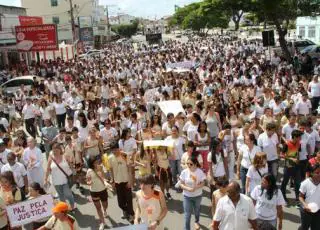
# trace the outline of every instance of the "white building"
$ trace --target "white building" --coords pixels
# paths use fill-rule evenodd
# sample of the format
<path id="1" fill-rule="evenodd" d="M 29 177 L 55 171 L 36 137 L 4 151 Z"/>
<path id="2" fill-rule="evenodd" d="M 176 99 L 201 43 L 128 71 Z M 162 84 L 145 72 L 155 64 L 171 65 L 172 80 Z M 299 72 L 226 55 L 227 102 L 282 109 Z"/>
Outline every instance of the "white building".
<path id="1" fill-rule="evenodd" d="M 13 64 L 20 59 L 20 56 L 16 49 L 15 26 L 21 25 L 20 24 L 19 20 L 18 15 L 25 16 L 26 14 L 26 8 L 12 6 L 0 5 L 0 66 L 2 66 L 10 63 Z"/>
<path id="2" fill-rule="evenodd" d="M 316 16 L 318 17 L 298 17 L 296 23 L 296 28 L 297 26 L 296 32 L 297 36 L 301 37 L 302 38 L 308 39 L 316 43 L 320 43 L 320 16 Z"/>
<path id="3" fill-rule="evenodd" d="M 117 25 L 124 24 L 128 24 L 132 23 L 132 21 L 136 19 L 136 17 L 126 14 L 120 14 L 116 16 L 111 16 L 109 17 L 109 21 L 110 25 Z"/>
<path id="4" fill-rule="evenodd" d="M 27 15 L 34 16 L 39 16 L 43 17 L 44 23 L 53 23 L 57 24 L 58 30 L 58 38 L 60 42 L 63 41 L 70 43 L 72 40 L 72 32 L 70 12 L 70 4 L 68 0 L 21 0 L 22 7 L 26 8 Z M 73 4 L 75 23 L 78 24 L 78 17 L 91 17 L 93 22 L 98 21 L 98 15 L 100 11 L 98 6 L 99 0 L 73 0 Z"/>

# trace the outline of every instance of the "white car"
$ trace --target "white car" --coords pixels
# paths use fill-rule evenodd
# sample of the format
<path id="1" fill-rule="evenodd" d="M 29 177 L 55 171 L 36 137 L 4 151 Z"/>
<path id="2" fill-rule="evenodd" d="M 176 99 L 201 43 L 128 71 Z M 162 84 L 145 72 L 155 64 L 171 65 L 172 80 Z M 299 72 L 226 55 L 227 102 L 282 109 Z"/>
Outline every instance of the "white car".
<path id="1" fill-rule="evenodd" d="M 34 85 L 34 78 L 36 78 L 39 82 L 40 77 L 33 75 L 27 75 L 29 76 L 24 76 L 18 77 L 11 79 L 4 83 L 0 86 L 0 90 L 1 90 L 3 94 L 13 94 L 20 90 L 22 84 L 23 86 L 24 84 L 24 89 L 28 91 L 30 91 L 31 90 L 33 85 Z"/>
<path id="2" fill-rule="evenodd" d="M 104 53 L 100 50 L 93 49 L 91 50 L 90 50 L 87 52 L 83 54 L 79 55 L 79 59 L 86 59 L 99 56 L 99 55 L 102 56 L 103 54 Z"/>

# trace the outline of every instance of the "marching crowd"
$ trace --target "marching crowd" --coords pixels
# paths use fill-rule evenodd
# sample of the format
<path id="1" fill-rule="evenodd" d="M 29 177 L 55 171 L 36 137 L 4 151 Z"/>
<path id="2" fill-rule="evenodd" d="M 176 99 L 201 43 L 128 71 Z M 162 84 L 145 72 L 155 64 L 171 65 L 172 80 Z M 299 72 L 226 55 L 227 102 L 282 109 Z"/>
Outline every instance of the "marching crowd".
<path id="1" fill-rule="evenodd" d="M 320 225 L 320 136 L 320 114 L 318 109 L 320 98 L 320 83 L 317 76 L 319 64 L 315 66 L 314 75 L 303 73 L 296 66 L 275 54 L 268 59 L 261 43 L 241 41 L 225 42 L 212 37 L 192 39 L 185 43 L 177 41 L 167 41 L 161 48 L 154 50 L 141 46 L 138 50 L 127 44 L 110 44 L 105 47 L 103 57 L 65 61 L 59 59 L 34 63 L 28 66 L 24 63 L 5 69 L 7 76 L 13 78 L 24 75 L 38 75 L 30 91 L 23 84 L 18 91 L 11 94 L 1 93 L 0 116 L 0 230 L 10 229 L 10 224 L 4 208 L 8 205 L 35 198 L 47 193 L 53 186 L 55 199 L 59 200 L 52 211 L 54 215 L 23 226 L 28 229 L 81 229 L 72 214 L 78 206 L 72 190 L 78 189 L 83 196 L 89 187 L 90 199 L 96 209 L 99 219 L 99 230 L 105 229 L 105 220 L 108 215 L 108 192 L 116 192 L 119 207 L 123 212 L 123 218 L 133 224 L 146 223 L 150 230 L 164 229 L 164 219 L 168 211 L 167 205 L 173 191 L 181 194 L 184 212 L 184 230 L 201 229 L 200 213 L 204 186 L 210 187 L 213 213 L 203 213 L 213 218 L 211 228 L 215 230 L 283 229 L 283 206 L 295 206 L 301 210 L 301 230 L 317 230 Z M 163 113 L 157 102 L 180 101 L 184 111 Z M 193 62 L 193 67 L 188 69 L 171 69 L 165 64 Z M 287 187 L 292 187 L 296 199 L 287 199 Z M 192 212 L 195 217 L 194 228 L 190 224 Z M 145 145 L 153 139 L 158 145 Z"/>

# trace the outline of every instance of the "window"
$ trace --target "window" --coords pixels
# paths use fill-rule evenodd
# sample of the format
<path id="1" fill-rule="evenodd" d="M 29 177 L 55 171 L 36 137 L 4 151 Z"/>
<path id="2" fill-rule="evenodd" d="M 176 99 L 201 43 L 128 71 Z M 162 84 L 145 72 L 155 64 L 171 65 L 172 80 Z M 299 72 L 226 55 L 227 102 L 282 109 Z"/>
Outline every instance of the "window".
<path id="1" fill-rule="evenodd" d="M 309 26 L 308 29 L 308 37 L 311 38 L 315 38 L 315 32 L 316 34 L 315 27 L 316 26 Z"/>
<path id="2" fill-rule="evenodd" d="M 51 2 L 51 6 L 53 7 L 58 6 L 58 0 L 50 0 Z"/>
<path id="3" fill-rule="evenodd" d="M 27 86 L 35 84 L 33 83 L 35 82 L 31 79 L 19 79 L 10 81 L 6 84 L 5 83 L 5 87 L 20 87 L 22 85 Z"/>
<path id="4" fill-rule="evenodd" d="M 54 16 L 53 18 L 52 16 L 52 22 L 55 24 L 59 24 L 59 17 Z"/>
<path id="5" fill-rule="evenodd" d="M 300 26 L 299 29 L 299 36 L 304 37 L 305 37 L 305 26 Z"/>

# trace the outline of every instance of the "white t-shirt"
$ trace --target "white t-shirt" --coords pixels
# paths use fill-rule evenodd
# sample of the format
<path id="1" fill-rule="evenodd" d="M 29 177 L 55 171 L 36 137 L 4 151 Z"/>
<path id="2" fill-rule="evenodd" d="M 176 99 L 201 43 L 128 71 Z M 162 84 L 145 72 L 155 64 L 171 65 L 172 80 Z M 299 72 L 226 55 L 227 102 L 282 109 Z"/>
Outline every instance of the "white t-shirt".
<path id="1" fill-rule="evenodd" d="M 311 97 L 320 97 L 320 82 L 317 82 L 317 83 L 313 81 L 312 80 L 309 84 L 310 90 L 311 90 L 310 94 L 311 92 Z"/>
<path id="2" fill-rule="evenodd" d="M 224 230 L 246 230 L 250 229 L 248 220 L 254 220 L 257 218 L 253 202 L 247 195 L 240 194 L 240 200 L 235 207 L 233 203 L 227 195 L 219 199 L 214 217 L 213 216 L 214 221 L 220 221 L 219 229 Z"/>
<path id="3" fill-rule="evenodd" d="M 63 103 L 53 103 L 53 105 L 55 109 L 55 111 L 57 115 L 61 115 L 66 113 L 66 105 Z"/>
<path id="4" fill-rule="evenodd" d="M 306 203 L 308 204 L 311 203 L 316 203 L 320 208 L 320 195 L 319 197 L 320 189 L 320 184 L 316 185 L 312 182 L 311 178 L 308 178 L 302 182 L 299 190 L 300 192 L 300 193 L 304 194 Z"/>
<path id="5" fill-rule="evenodd" d="M 116 129 L 112 127 L 110 127 L 110 129 L 103 128 L 100 132 L 100 136 L 102 137 L 104 144 L 110 144 L 110 140 L 111 141 L 116 137 L 118 136 L 118 133 Z"/>
<path id="6" fill-rule="evenodd" d="M 137 151 L 137 144 L 135 139 L 134 138 L 130 138 L 127 140 L 119 140 L 119 148 L 124 152 L 129 155 L 131 155 L 136 149 Z"/>
<path id="7" fill-rule="evenodd" d="M 307 158 L 308 153 L 307 148 L 307 146 L 309 142 L 309 136 L 311 136 L 307 133 L 305 131 L 301 137 L 300 146 L 299 156 L 299 160 L 306 160 Z"/>
<path id="8" fill-rule="evenodd" d="M 184 138 L 180 137 L 179 137 L 176 139 L 172 138 L 172 136 L 168 136 L 165 140 L 174 140 L 173 147 L 173 156 L 174 154 L 173 158 L 176 160 L 180 160 L 182 156 L 184 153 L 183 149 L 183 145 L 187 144 L 186 143 L 186 140 Z"/>
<path id="9" fill-rule="evenodd" d="M 277 149 L 277 145 L 279 142 L 277 134 L 275 132 L 270 139 L 265 131 L 264 133 L 260 134 L 258 138 L 258 146 L 260 146 L 263 152 L 267 154 L 267 161 L 270 161 L 278 159 Z"/>
<path id="10" fill-rule="evenodd" d="M 261 152 L 261 148 L 258 146 L 254 145 L 251 151 L 250 151 L 248 146 L 245 144 L 243 145 L 242 145 L 239 151 L 240 153 L 241 151 L 242 155 L 241 166 L 247 169 L 251 166 L 255 155 L 257 154 L 255 153 Z"/>
<path id="11" fill-rule="evenodd" d="M 250 178 L 249 189 L 249 193 L 258 185 L 260 185 L 262 180 L 262 176 L 267 173 L 268 173 L 268 168 L 267 164 L 264 168 L 260 168 L 258 172 L 253 165 L 249 167 L 246 177 Z M 259 175 L 261 174 L 261 176 Z M 260 171 L 260 174 L 259 173 Z"/>
<path id="12" fill-rule="evenodd" d="M 308 143 L 310 147 L 311 154 L 313 154 L 315 151 L 316 143 L 319 142 L 320 142 L 320 137 L 318 132 L 314 130 L 313 129 L 311 133 L 307 133 L 309 134 L 309 138 Z"/>
<path id="13" fill-rule="evenodd" d="M 296 104 L 296 108 L 298 115 L 308 115 L 310 112 L 310 110 L 312 107 L 310 100 L 305 101 L 301 100 Z"/>
<path id="14" fill-rule="evenodd" d="M 195 137 L 197 133 L 198 127 L 198 125 L 196 125 L 196 126 L 191 123 L 192 122 L 187 122 L 183 128 L 183 131 L 187 133 L 187 137 L 189 141 L 193 141 L 193 142 L 195 141 Z"/>
<path id="15" fill-rule="evenodd" d="M 259 185 L 255 187 L 251 193 L 251 198 L 256 201 L 255 209 L 256 211 L 257 216 L 259 219 L 268 220 L 275 220 L 277 217 L 277 206 L 282 206 L 286 204 L 282 193 L 280 189 L 278 189 L 276 193 L 275 193 L 270 201 L 267 197 L 266 190 L 262 191 L 261 185 Z"/>
<path id="16" fill-rule="evenodd" d="M 24 116 L 25 121 L 27 119 L 35 118 L 35 113 L 36 107 L 35 109 L 34 105 L 30 104 L 31 105 L 25 104 L 23 108 L 22 113 Z"/>
<path id="17" fill-rule="evenodd" d="M 24 182 L 24 176 L 27 176 L 27 172 L 24 165 L 18 162 L 17 162 L 12 166 L 8 163 L 1 168 L 1 173 L 9 171 L 13 172 L 14 177 L 15 181 L 19 188 L 21 188 L 25 185 Z"/>
<path id="18" fill-rule="evenodd" d="M 180 179 L 186 186 L 190 187 L 194 187 L 198 184 L 202 182 L 206 179 L 206 176 L 202 170 L 198 168 L 193 172 L 191 172 L 188 168 L 186 169 L 185 169 L 181 172 Z M 202 194 L 202 188 L 200 188 L 192 192 L 188 192 L 190 191 L 183 190 L 183 195 L 187 196 L 188 197 L 194 197 L 201 196 Z"/>
<path id="19" fill-rule="evenodd" d="M 97 114 L 98 113 L 100 118 L 100 122 L 103 122 L 108 119 L 109 109 L 108 107 L 103 108 L 101 107 L 97 110 Z"/>
<path id="20" fill-rule="evenodd" d="M 284 136 L 286 140 L 290 140 L 292 139 L 291 135 L 293 130 L 299 129 L 297 128 L 299 127 L 295 124 L 293 128 L 289 123 L 288 123 L 284 125 L 282 129 L 282 133 Z"/>
<path id="21" fill-rule="evenodd" d="M 218 154 L 216 154 L 216 164 L 212 163 L 212 159 L 212 152 L 210 151 L 207 156 L 207 161 L 212 164 L 212 168 L 213 176 L 216 177 L 221 177 L 226 175 L 225 169 L 223 161 L 222 153 Z"/>

